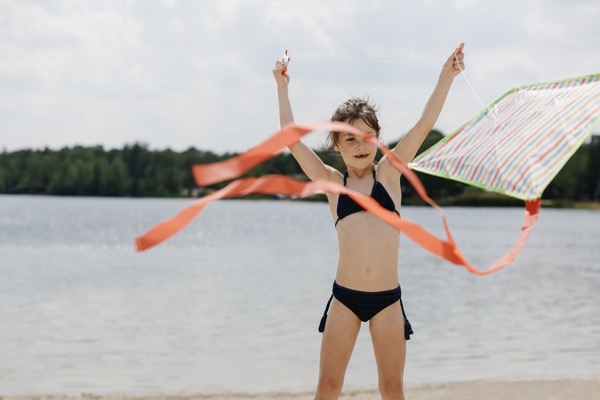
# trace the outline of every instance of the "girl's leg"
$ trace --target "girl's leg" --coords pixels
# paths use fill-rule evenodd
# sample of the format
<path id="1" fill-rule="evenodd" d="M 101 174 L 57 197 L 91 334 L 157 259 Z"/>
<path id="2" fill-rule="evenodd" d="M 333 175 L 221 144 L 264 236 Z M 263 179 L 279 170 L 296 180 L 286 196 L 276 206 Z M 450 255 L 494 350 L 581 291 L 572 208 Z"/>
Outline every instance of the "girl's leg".
<path id="1" fill-rule="evenodd" d="M 399 303 L 395 303 L 383 310 L 370 320 L 370 331 L 373 344 L 378 371 L 379 385 L 379 389 L 383 400 L 404 400 L 403 383 L 403 377 L 406 354 L 406 342 L 404 330 L 404 317 Z"/>
<path id="2" fill-rule="evenodd" d="M 353 312 L 334 298 L 330 307 L 322 339 L 320 359 L 320 371 L 317 392 L 315 398 L 316 400 L 337 399 L 341 391 L 347 366 L 349 362 L 360 328 L 360 321 Z"/>

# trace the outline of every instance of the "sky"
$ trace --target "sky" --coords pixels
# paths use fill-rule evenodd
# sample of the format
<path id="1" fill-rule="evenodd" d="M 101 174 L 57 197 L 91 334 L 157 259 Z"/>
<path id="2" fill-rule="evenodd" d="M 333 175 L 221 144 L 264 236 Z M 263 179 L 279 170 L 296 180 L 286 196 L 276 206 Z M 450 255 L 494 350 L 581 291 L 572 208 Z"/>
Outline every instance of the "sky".
<path id="1" fill-rule="evenodd" d="M 117 148 L 138 142 L 155 149 L 184 150 L 191 147 L 220 153 L 239 152 L 256 145 L 279 129 L 276 87 L 271 68 L 287 48 L 290 56 L 290 95 L 296 122 L 323 122 L 330 118 L 336 107 L 351 96 L 365 96 L 378 105 L 383 138 L 387 143 L 398 139 L 417 121 L 438 77 L 441 65 L 461 42 L 465 42 L 465 75 L 457 77 L 435 128 L 448 135 L 513 86 L 600 73 L 600 2 L 596 0 L 515 0 L 493 1 L 465 0 L 354 0 L 336 1 L 314 0 L 87 0 L 0 0 L 0 149 L 11 151 L 26 148 L 59 148 L 78 145 Z M 325 133 L 313 134 L 305 140 L 314 147 L 324 144 Z"/>

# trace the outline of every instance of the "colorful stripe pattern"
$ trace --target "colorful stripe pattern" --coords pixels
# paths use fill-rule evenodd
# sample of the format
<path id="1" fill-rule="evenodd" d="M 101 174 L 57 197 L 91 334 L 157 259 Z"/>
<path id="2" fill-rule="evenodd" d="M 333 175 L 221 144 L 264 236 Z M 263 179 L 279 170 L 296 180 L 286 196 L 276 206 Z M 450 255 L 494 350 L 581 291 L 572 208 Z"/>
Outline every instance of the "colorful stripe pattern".
<path id="1" fill-rule="evenodd" d="M 415 159 L 409 166 L 415 170 L 455 180 L 525 200 L 540 199 L 545 188 L 584 141 L 600 121 L 600 74 L 545 83 L 526 85 L 510 90 L 478 115 Z"/>

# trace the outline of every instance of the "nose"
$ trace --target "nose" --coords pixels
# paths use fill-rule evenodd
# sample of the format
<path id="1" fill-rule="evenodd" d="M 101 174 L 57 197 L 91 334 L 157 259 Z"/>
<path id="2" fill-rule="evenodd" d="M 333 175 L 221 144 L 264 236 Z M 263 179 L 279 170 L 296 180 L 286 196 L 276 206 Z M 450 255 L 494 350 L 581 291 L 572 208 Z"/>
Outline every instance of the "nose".
<path id="1" fill-rule="evenodd" d="M 374 144 L 368 139 L 364 137 L 360 137 L 358 138 L 357 139 L 357 145 L 361 150 L 370 148 L 374 146 Z"/>
<path id="2" fill-rule="evenodd" d="M 362 136 L 357 136 L 356 139 L 356 145 L 359 147 L 365 147 L 368 143 L 368 141 Z"/>

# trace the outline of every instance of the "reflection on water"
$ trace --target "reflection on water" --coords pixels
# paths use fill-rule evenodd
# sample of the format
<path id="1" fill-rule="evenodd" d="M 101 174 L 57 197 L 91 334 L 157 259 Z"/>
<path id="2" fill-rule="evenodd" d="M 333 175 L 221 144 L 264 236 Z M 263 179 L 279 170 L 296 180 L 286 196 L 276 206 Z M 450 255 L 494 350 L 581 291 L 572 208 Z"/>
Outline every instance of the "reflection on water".
<path id="1" fill-rule="evenodd" d="M 334 228 L 327 206 L 319 203 L 227 201 L 212 205 L 183 232 L 157 248 L 138 254 L 131 249 L 134 237 L 189 203 L 185 200 L 0 197 L 0 394 L 119 392 L 139 393 L 244 390 L 311 389 L 316 382 L 320 341 L 317 326 L 327 300 L 335 271 L 337 246 Z M 527 246 L 515 263 L 497 274 L 480 278 L 428 254 L 403 237 L 399 264 L 404 303 L 416 333 L 409 343 L 405 381 L 409 384 L 458 380 L 600 376 L 600 211 L 544 210 Z M 456 239 L 472 262 L 484 268 L 515 243 L 523 211 L 519 209 L 446 209 Z M 362 329 L 347 375 L 346 387 L 376 386 L 377 376 L 368 330 Z M 429 209 L 405 207 L 402 215 L 440 233 L 439 217 Z"/>

